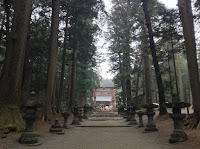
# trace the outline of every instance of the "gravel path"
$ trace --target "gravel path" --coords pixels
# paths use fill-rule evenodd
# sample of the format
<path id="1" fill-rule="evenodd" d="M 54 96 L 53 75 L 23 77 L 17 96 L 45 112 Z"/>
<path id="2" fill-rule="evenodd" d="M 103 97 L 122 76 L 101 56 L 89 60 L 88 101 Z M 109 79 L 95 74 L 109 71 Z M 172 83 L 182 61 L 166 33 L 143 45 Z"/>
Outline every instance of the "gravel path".
<path id="1" fill-rule="evenodd" d="M 12 140 L 6 143 L 5 141 L 1 142 L 0 147 L 2 149 L 30 149 L 28 148 L 35 149 L 195 149 L 195 147 L 178 144 L 174 145 L 169 144 L 165 139 L 160 138 L 160 140 L 155 140 L 157 139 L 153 136 L 158 134 L 156 132 L 146 134 L 142 133 L 143 129 L 139 129 L 133 126 L 134 127 L 112 127 L 108 128 L 104 127 L 100 128 L 90 127 L 72 127 L 66 131 L 64 135 L 58 135 L 54 134 L 44 137 L 40 137 L 40 141 L 43 143 L 39 146 L 29 147 L 17 143 L 17 139 L 19 138 L 19 135 L 14 136 Z"/>
<path id="2" fill-rule="evenodd" d="M 82 127 L 70 126 L 70 128 L 65 130 L 65 135 L 50 134 L 46 131 L 46 135 L 43 135 L 38 139 L 43 143 L 39 146 L 31 146 L 33 147 L 23 145 L 18 143 L 19 134 L 17 135 L 9 136 L 12 138 L 0 139 L 0 149 L 58 149 L 199 149 L 200 147 L 195 147 L 190 144 L 169 144 L 168 141 L 169 136 L 161 133 L 163 132 L 142 133 L 145 128 L 137 128 L 137 126 L 127 127 Z M 88 126 L 90 121 L 86 121 L 82 123 L 86 123 Z M 123 119 L 121 123 L 126 123 Z M 118 119 L 115 123 L 119 123 Z"/>

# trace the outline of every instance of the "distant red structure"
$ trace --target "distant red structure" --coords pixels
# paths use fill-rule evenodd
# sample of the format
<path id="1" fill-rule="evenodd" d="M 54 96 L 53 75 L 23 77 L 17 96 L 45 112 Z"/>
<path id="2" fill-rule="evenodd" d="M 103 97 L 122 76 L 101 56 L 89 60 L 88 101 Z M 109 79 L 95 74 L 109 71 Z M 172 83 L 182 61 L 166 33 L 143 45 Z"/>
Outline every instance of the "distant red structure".
<path id="1" fill-rule="evenodd" d="M 106 106 L 104 105 L 113 105 L 111 106 L 115 105 L 114 94 L 117 92 L 113 90 L 113 87 L 102 87 L 100 88 L 99 88 L 95 90 L 94 99 L 95 104 Z"/>

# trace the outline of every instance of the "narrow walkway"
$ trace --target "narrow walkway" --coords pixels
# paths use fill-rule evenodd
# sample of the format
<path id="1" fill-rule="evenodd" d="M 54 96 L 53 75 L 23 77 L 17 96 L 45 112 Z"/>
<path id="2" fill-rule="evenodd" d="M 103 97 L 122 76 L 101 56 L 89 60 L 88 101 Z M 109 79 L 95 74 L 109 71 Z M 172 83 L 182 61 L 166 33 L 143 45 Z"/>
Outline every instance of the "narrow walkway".
<path id="1" fill-rule="evenodd" d="M 198 149 L 191 145 L 175 144 L 168 144 L 168 137 L 170 136 L 165 136 L 159 132 L 145 133 L 141 133 L 145 128 L 139 128 L 135 125 L 130 127 L 126 121 L 116 113 L 104 113 L 100 112 L 90 116 L 88 120 L 84 120 L 79 127 L 70 125 L 70 128 L 66 130 L 64 135 L 49 134 L 48 136 L 42 136 L 38 138 L 42 143 L 42 145 L 33 147 L 29 147 L 22 145 L 17 142 L 19 135 L 14 136 L 12 140 L 6 143 L 0 144 L 0 149 L 30 149 L 28 148 L 35 149 Z"/>

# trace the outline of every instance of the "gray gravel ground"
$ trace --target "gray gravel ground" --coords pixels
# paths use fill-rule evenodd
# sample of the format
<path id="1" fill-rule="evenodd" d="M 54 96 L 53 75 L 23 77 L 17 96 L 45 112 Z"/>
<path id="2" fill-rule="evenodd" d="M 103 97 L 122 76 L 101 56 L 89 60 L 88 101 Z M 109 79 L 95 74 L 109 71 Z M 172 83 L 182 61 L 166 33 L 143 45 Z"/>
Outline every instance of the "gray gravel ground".
<path id="1" fill-rule="evenodd" d="M 190 145 L 172 144 L 174 145 L 169 144 L 166 139 L 159 138 L 159 140 L 156 140 L 158 132 L 148 133 L 142 133 L 143 129 L 139 129 L 134 126 L 132 127 L 108 127 L 110 128 L 104 127 L 99 128 L 93 127 L 73 127 L 71 126 L 64 135 L 58 135 L 54 134 L 44 137 L 40 137 L 40 141 L 43 143 L 39 146 L 29 147 L 18 143 L 17 140 L 19 137 L 19 135 L 14 136 L 12 140 L 6 141 L 6 139 L 2 141 L 1 140 L 0 149 L 30 149 L 28 148 L 35 149 L 199 149 Z"/>
<path id="2" fill-rule="evenodd" d="M 108 121 L 90 121 L 84 120 L 81 125 L 88 126 L 92 127 L 78 127 L 70 125 L 70 128 L 65 130 L 65 135 L 49 134 L 48 130 L 42 135 L 38 139 L 43 143 L 39 146 L 29 146 L 23 145 L 18 143 L 19 134 L 10 136 L 8 138 L 2 139 L 0 137 L 0 149 L 200 149 L 200 147 L 196 147 L 191 144 L 184 144 L 180 143 L 176 144 L 168 144 L 169 135 L 161 131 L 149 133 L 142 133 L 145 128 L 137 128 L 137 126 L 128 127 L 122 127 L 127 125 L 124 119 L 118 120 L 114 121 L 110 120 L 108 124 Z M 116 126 L 114 127 L 95 127 L 99 122 L 99 125 L 106 126 L 109 124 L 109 126 Z M 119 125 L 119 126 L 123 126 L 121 127 L 115 127 Z"/>

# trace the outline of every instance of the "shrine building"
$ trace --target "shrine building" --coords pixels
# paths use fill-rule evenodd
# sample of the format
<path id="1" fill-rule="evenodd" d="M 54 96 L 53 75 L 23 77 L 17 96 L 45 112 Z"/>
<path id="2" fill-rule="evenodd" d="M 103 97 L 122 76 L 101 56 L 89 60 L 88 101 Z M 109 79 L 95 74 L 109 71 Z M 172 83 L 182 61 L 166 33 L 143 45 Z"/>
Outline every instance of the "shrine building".
<path id="1" fill-rule="evenodd" d="M 114 85 L 111 80 L 103 80 L 100 86 L 100 87 L 95 90 L 94 99 L 95 104 L 99 106 L 105 107 L 106 106 L 114 106 L 116 105 L 115 94 L 116 92 L 114 88 Z"/>

